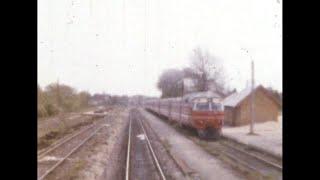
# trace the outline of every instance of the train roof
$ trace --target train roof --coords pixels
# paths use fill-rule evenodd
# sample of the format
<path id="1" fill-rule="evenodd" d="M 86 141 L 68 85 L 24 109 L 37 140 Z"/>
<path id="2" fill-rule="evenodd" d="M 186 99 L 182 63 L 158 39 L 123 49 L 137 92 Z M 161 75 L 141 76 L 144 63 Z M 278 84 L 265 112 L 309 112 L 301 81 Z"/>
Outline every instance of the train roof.
<path id="1" fill-rule="evenodd" d="M 212 91 L 206 91 L 202 92 L 198 92 L 190 93 L 184 96 L 183 98 L 189 102 L 191 102 L 195 99 L 200 98 L 223 98 L 220 95 Z"/>
<path id="2" fill-rule="evenodd" d="M 152 98 L 145 100 L 148 102 L 157 100 L 166 101 L 180 101 L 182 99 L 187 102 L 191 102 L 196 99 L 201 98 L 217 98 L 222 99 L 222 97 L 218 94 L 214 92 L 210 91 L 206 91 L 202 92 L 195 92 L 187 94 L 182 97 L 166 98 Z"/>

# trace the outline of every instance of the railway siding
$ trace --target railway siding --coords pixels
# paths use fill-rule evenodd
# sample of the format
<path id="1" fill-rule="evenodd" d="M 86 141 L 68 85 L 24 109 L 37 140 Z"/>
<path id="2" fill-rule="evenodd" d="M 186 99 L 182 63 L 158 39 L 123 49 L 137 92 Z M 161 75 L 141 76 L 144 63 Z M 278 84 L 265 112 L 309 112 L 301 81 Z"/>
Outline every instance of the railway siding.
<path id="1" fill-rule="evenodd" d="M 108 117 L 95 122 L 91 127 L 89 126 L 66 137 L 57 142 L 48 148 L 38 152 L 38 178 L 51 179 L 80 179 L 84 180 L 99 179 L 105 179 L 104 172 L 109 171 L 108 167 L 116 167 L 109 163 L 117 163 L 110 160 L 110 156 L 115 155 L 115 157 L 120 157 L 112 152 L 118 141 L 117 137 L 122 136 L 127 123 L 126 118 L 128 115 L 128 109 L 121 109 L 117 109 L 116 113 L 108 114 Z M 109 178 L 112 179 L 123 179 L 121 178 Z M 50 169 L 54 170 L 51 172 L 47 171 Z"/>
<path id="2" fill-rule="evenodd" d="M 94 129 L 91 129 L 80 134 L 75 138 L 73 139 L 63 146 L 59 146 L 53 150 L 49 153 L 47 154 L 52 157 L 56 157 L 57 161 L 58 162 L 52 161 L 40 161 L 43 159 L 39 159 L 38 166 L 38 176 L 39 180 L 43 179 L 49 175 L 51 173 L 60 165 L 71 155 L 76 151 L 85 143 L 95 135 L 98 134 L 96 133 L 104 127 L 102 126 L 101 126 Z"/>

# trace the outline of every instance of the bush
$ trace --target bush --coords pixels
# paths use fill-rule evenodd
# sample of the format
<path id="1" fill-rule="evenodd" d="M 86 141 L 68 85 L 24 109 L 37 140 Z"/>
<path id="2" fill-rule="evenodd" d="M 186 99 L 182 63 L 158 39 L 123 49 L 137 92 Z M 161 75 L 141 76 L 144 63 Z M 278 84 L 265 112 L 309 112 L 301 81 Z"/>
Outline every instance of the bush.
<path id="1" fill-rule="evenodd" d="M 46 109 L 43 105 L 38 103 L 37 112 L 37 116 L 39 117 L 43 117 L 48 116 L 47 110 Z"/>
<path id="2" fill-rule="evenodd" d="M 51 116 L 57 114 L 62 111 L 66 112 L 70 112 L 79 110 L 88 107 L 88 102 L 91 96 L 89 93 L 84 91 L 79 93 L 73 88 L 69 86 L 61 84 L 54 83 L 49 85 L 43 90 L 41 89 L 39 85 L 38 86 L 38 111 L 37 113 L 38 117 L 44 117 Z"/>
<path id="3" fill-rule="evenodd" d="M 58 106 L 56 106 L 52 104 L 47 104 L 45 105 L 45 109 L 46 111 L 48 116 L 51 116 L 59 113 L 59 111 L 57 107 Z"/>

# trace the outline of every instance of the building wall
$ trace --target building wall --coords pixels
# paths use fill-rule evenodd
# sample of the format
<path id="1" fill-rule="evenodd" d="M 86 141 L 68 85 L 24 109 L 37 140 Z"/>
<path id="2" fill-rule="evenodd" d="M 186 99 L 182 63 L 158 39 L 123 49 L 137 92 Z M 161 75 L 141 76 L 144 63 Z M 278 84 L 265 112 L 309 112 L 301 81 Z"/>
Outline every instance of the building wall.
<path id="1" fill-rule="evenodd" d="M 234 108 L 232 107 L 225 107 L 224 112 L 224 124 L 227 125 L 231 126 L 232 124 L 232 123 L 234 116 L 233 117 Z"/>
<path id="2" fill-rule="evenodd" d="M 255 122 L 257 122 L 276 121 L 280 112 L 279 106 L 277 104 L 261 91 L 256 91 L 254 104 L 255 112 Z M 236 126 L 249 124 L 251 119 L 251 113 L 250 108 L 251 104 L 251 97 L 249 96 L 244 100 L 243 100 L 239 106 L 239 112 L 236 113 L 235 124 Z"/>
<path id="3" fill-rule="evenodd" d="M 238 126 L 242 124 L 238 122 L 242 121 L 241 120 L 241 113 L 242 115 L 241 110 L 241 105 L 240 107 L 236 107 L 234 110 L 233 123 L 232 125 L 234 126 Z"/>

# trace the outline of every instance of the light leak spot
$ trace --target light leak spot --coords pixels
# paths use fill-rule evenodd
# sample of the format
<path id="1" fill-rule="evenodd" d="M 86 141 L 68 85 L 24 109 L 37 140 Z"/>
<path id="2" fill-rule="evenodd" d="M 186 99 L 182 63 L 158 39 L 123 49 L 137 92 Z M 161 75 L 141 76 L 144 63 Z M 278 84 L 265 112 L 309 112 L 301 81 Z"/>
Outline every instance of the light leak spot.
<path id="1" fill-rule="evenodd" d="M 39 160 L 40 162 L 49 161 L 58 161 L 62 159 L 63 158 L 59 158 L 54 156 L 46 156 Z"/>
<path id="2" fill-rule="evenodd" d="M 144 134 L 140 134 L 136 136 L 141 140 L 145 140 L 145 135 Z"/>

